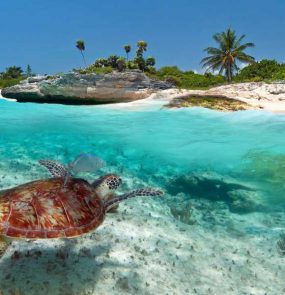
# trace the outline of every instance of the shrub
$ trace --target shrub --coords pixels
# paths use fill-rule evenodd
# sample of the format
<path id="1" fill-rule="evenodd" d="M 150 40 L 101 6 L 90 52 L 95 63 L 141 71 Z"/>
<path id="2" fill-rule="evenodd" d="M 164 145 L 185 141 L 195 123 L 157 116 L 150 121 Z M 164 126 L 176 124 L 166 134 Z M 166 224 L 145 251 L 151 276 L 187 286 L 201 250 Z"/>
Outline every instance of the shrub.
<path id="1" fill-rule="evenodd" d="M 156 62 L 154 57 L 150 56 L 151 57 L 148 57 L 145 61 L 146 66 L 153 67 L 154 66 Z"/>
<path id="2" fill-rule="evenodd" d="M 269 80 L 284 79 L 285 71 L 285 66 L 284 64 L 280 64 L 275 60 L 267 60 L 265 59 L 258 62 L 256 62 L 243 68 L 234 79 L 234 80 L 239 82 L 250 81 L 258 81 Z"/>
<path id="3" fill-rule="evenodd" d="M 109 65 L 108 62 L 109 61 L 105 58 L 100 58 L 96 60 L 95 59 L 94 66 L 99 68 L 100 67 L 105 67 Z"/>
<path id="4" fill-rule="evenodd" d="M 23 81 L 24 77 L 18 77 L 20 78 L 10 79 L 0 79 L 0 89 L 7 87 L 8 87 L 18 84 L 22 79 Z"/>
<path id="5" fill-rule="evenodd" d="M 200 74 L 197 74 L 192 71 L 184 71 L 180 70 L 177 66 L 167 66 L 162 68 L 155 72 L 155 74 L 151 73 L 147 73 L 150 77 L 155 79 L 168 81 L 181 88 L 192 89 L 201 89 L 206 88 L 220 84 L 224 83 L 225 80 L 222 76 L 209 74 L 204 75 Z"/>
<path id="6" fill-rule="evenodd" d="M 4 79 L 13 79 L 20 78 L 22 76 L 23 72 L 24 71 L 20 68 L 22 67 L 13 66 L 6 68 L 6 71 L 0 75 Z"/>
<path id="7" fill-rule="evenodd" d="M 117 62 L 120 57 L 116 55 L 111 55 L 107 58 L 108 64 L 108 66 L 111 66 L 113 68 L 117 68 Z"/>
<path id="8" fill-rule="evenodd" d="M 134 58 L 134 63 L 136 64 L 137 68 L 141 70 L 142 71 L 144 71 L 146 66 L 145 61 L 145 59 L 143 57 L 139 56 L 138 56 Z"/>
<path id="9" fill-rule="evenodd" d="M 2 73 L 0 73 L 0 88 L 3 88 L 12 86 L 17 84 L 26 77 L 23 75 L 23 71 L 21 67 L 13 66 L 6 68 L 6 71 Z"/>
<path id="10" fill-rule="evenodd" d="M 112 72 L 115 70 L 111 67 L 97 67 L 94 65 L 92 65 L 84 69 L 79 70 L 79 73 L 84 74 L 92 73 L 101 74 L 107 74 Z"/>
<path id="11" fill-rule="evenodd" d="M 121 57 L 117 60 L 117 62 L 116 66 L 119 72 L 121 72 L 125 70 L 126 68 L 126 62 L 125 58 Z"/>
<path id="12" fill-rule="evenodd" d="M 136 63 L 133 62 L 135 61 L 128 61 L 126 64 L 128 69 L 138 69 L 138 67 Z"/>

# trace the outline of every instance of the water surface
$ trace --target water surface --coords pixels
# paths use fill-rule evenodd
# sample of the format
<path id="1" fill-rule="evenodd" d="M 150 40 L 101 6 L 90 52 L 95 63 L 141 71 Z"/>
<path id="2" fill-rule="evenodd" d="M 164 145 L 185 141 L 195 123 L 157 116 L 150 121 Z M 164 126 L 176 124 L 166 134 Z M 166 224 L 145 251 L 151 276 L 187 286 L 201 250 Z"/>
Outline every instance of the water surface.
<path id="1" fill-rule="evenodd" d="M 164 175 L 171 176 L 195 173 L 210 172 L 232 177 L 238 180 L 253 183 L 262 191 L 271 192 L 270 196 L 271 200 L 283 202 L 285 171 L 285 116 L 272 114 L 260 111 L 252 111 L 229 113 L 222 113 L 199 108 L 171 110 L 159 110 L 127 111 L 97 106 L 72 106 L 37 104 L 21 104 L 0 100 L 0 161 L 3 165 L 8 163 L 15 173 L 28 173 L 28 167 L 23 164 L 28 161 L 44 158 L 57 159 L 66 163 L 82 152 L 92 152 L 103 158 L 108 164 L 112 172 L 124 172 L 142 179 L 146 181 L 154 175 Z M 156 181 L 158 185 L 164 185 L 160 182 L 157 176 Z M 13 166 L 16 160 L 19 165 Z"/>

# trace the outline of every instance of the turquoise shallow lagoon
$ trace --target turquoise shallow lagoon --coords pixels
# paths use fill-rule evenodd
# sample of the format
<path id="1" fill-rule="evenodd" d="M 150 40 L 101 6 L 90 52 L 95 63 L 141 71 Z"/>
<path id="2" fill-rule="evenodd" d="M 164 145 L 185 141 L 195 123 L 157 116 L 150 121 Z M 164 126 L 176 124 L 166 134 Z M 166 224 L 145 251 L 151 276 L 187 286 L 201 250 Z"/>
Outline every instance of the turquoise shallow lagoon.
<path id="1" fill-rule="evenodd" d="M 82 152 L 95 153 L 108 163 L 97 175 L 81 175 L 90 180 L 105 173 L 119 173 L 125 181 L 120 191 L 148 185 L 160 187 L 167 193 L 164 198 L 148 199 L 144 203 L 130 200 L 130 204 L 143 206 L 135 209 L 127 203 L 119 207 L 130 211 L 129 221 L 138 222 L 140 210 L 145 210 L 146 218 L 142 216 L 141 224 L 137 224 L 142 232 L 137 234 L 139 246 L 146 237 L 150 244 L 145 244 L 146 249 L 168 261 L 170 266 L 161 266 L 151 273 L 158 275 L 157 281 L 145 282 L 150 267 L 143 263 L 137 272 L 142 276 L 139 280 L 136 275 L 125 271 L 134 267 L 124 266 L 122 277 L 113 276 L 111 265 L 94 284 L 76 285 L 73 281 L 79 280 L 74 273 L 75 266 L 70 262 L 69 269 L 58 267 L 61 273 L 69 272 L 76 277 L 68 287 L 71 293 L 65 293 L 57 286 L 64 276 L 52 274 L 51 280 L 55 280 L 56 291 L 46 286 L 47 294 L 53 290 L 53 294 L 103 294 L 155 294 L 153 290 L 160 290 L 157 294 L 187 294 L 219 294 L 218 290 L 227 294 L 282 294 L 284 285 L 279 279 L 284 275 L 279 268 L 284 258 L 278 253 L 276 244 L 285 227 L 285 115 L 278 115 L 260 111 L 250 111 L 230 113 L 222 113 L 199 108 L 170 110 L 166 109 L 125 110 L 106 106 L 72 106 L 37 104 L 22 104 L 0 100 L 0 188 L 7 188 L 49 175 L 36 162 L 40 159 L 53 159 L 68 163 Z M 98 231 L 98 235 L 109 237 L 110 244 L 126 235 L 124 246 L 125 251 L 132 251 L 125 245 L 130 242 L 128 225 L 123 225 L 117 240 L 116 233 L 107 231 L 107 227 L 123 217 L 123 211 L 119 210 L 118 216 L 112 214 L 107 225 Z M 0 268 L 10 268 L 22 276 L 17 286 L 22 290 L 30 270 L 35 265 L 29 260 L 25 269 L 6 257 Z M 171 240 L 158 252 L 153 238 L 157 232 Z M 181 265 L 168 259 L 182 250 L 185 245 Z M 217 260 L 204 265 L 198 260 L 203 258 L 206 247 L 208 255 Z M 84 263 L 78 266 L 83 277 L 86 264 L 89 270 L 95 268 L 83 259 Z M 8 291 L 9 279 L 0 276 L 0 286 Z M 174 283 L 165 275 L 172 271 L 178 273 Z M 33 294 L 42 289 L 38 280 Z M 98 238 L 95 243 L 106 245 L 106 241 Z M 36 266 L 45 270 L 46 261 Z M 247 255 L 253 261 L 245 267 Z M 169 281 L 165 288 L 161 286 L 161 281 Z M 230 266 L 225 263 L 232 260 L 237 261 Z M 218 276 L 224 266 L 224 276 Z M 214 263 L 220 266 L 211 271 Z M 130 281 L 122 283 L 126 276 Z M 82 291 L 81 287 L 93 291 Z M 142 259 L 138 256 L 138 265 Z M 96 287 L 102 291 L 96 293 Z M 155 223 L 147 225 L 146 221 Z M 132 261 L 137 258 L 134 253 Z M 234 258 L 240 253 L 240 258 Z M 144 221 L 146 228 L 143 232 Z"/>
<path id="2" fill-rule="evenodd" d="M 21 104 L 1 100 L 0 105 L 1 110 L 0 125 L 0 159 L 1 165 L 10 163 L 11 171 L 26 174 L 29 168 L 24 165 L 27 161 L 35 161 L 44 158 L 56 159 L 66 163 L 82 152 L 91 152 L 103 158 L 107 163 L 106 171 L 114 172 L 127 173 L 147 181 L 154 181 L 159 185 L 163 185 L 159 177 L 153 178 L 154 175 L 174 176 L 200 172 L 213 172 L 257 185 L 258 189 L 269 193 L 270 202 L 275 201 L 285 204 L 283 197 L 285 190 L 285 116 L 258 111 L 253 111 L 230 113 L 223 113 L 197 108 L 193 109 L 134 111 L 115 110 L 109 107 L 87 107 L 55 105 Z"/>

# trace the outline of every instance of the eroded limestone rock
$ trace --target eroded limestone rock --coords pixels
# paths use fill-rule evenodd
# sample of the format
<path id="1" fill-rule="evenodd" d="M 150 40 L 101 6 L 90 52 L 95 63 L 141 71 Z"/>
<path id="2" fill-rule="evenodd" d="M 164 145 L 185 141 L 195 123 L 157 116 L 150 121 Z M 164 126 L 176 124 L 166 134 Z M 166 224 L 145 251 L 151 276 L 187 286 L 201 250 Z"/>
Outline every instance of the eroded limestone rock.
<path id="1" fill-rule="evenodd" d="M 3 97 L 9 98 L 13 98 L 20 102 L 58 103 L 67 104 L 96 104 L 120 102 L 127 102 L 145 98 L 157 90 L 170 88 L 172 87 L 169 83 L 161 81 L 152 81 L 143 73 L 139 71 L 127 71 L 125 72 L 115 72 L 107 74 L 97 74 L 93 73 L 89 74 L 70 73 L 57 76 L 51 76 L 31 77 L 14 86 L 3 89 L 2 92 Z"/>

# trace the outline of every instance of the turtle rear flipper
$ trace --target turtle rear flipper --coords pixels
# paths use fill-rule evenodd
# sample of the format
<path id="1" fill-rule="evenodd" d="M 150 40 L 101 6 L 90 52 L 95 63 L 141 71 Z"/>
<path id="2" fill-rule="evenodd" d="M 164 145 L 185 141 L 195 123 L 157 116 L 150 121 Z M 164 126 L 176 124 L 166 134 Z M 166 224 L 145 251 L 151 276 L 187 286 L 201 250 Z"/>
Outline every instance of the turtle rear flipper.
<path id="1" fill-rule="evenodd" d="M 106 212 L 110 211 L 112 208 L 116 207 L 118 203 L 124 200 L 135 197 L 140 196 L 160 196 L 164 194 L 161 190 L 153 188 L 145 188 L 141 189 L 137 189 L 126 193 L 122 195 L 117 197 L 110 200 L 107 200 L 104 204 Z"/>

